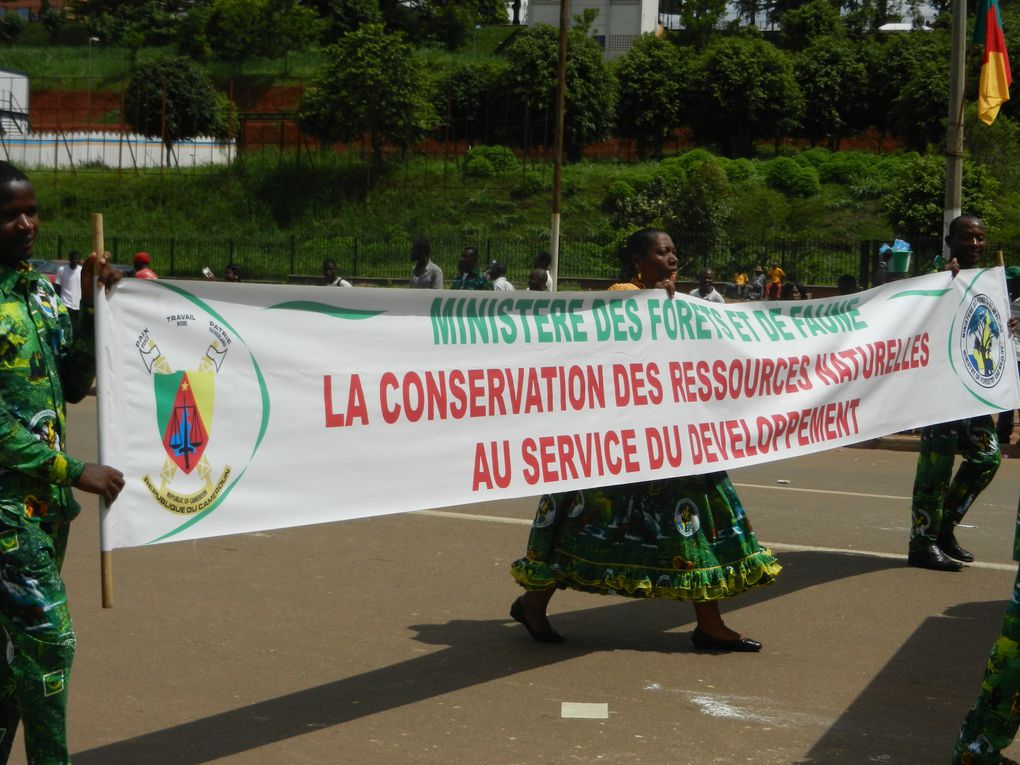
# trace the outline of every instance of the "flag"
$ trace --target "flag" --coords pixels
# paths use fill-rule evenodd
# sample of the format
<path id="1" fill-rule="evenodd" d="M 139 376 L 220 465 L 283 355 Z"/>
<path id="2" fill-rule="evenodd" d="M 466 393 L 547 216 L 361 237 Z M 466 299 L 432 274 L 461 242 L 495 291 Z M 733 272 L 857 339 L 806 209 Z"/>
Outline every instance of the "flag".
<path id="1" fill-rule="evenodd" d="M 1011 83 L 1011 73 L 999 13 L 998 0 L 979 0 L 974 39 L 974 44 L 984 44 L 984 52 L 980 77 L 978 104 L 978 117 L 989 126 L 993 123 L 1002 104 L 1009 100 L 1009 87 Z"/>

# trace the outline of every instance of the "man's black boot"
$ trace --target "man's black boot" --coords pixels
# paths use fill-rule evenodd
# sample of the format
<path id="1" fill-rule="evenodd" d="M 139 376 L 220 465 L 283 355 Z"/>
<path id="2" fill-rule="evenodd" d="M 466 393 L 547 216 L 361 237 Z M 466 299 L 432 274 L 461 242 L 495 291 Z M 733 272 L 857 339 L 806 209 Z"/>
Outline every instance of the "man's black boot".
<path id="1" fill-rule="evenodd" d="M 908 563 L 913 566 L 923 568 L 940 571 L 958 571 L 962 570 L 962 565 L 946 556 L 938 546 L 932 543 L 921 549 L 913 550 L 908 553 Z"/>

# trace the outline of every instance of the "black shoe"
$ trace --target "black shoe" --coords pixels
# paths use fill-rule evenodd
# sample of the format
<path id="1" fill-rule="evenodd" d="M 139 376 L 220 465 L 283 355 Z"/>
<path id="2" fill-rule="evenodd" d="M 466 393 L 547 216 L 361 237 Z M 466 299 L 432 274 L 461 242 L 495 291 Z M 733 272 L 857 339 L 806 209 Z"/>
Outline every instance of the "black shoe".
<path id="1" fill-rule="evenodd" d="M 691 636 L 694 647 L 703 650 L 710 650 L 740 652 L 759 652 L 763 646 L 760 642 L 747 638 L 740 638 L 733 640 L 726 640 L 713 637 L 700 629 L 697 626 Z"/>
<path id="2" fill-rule="evenodd" d="M 565 642 L 565 638 L 554 629 L 544 630 L 536 630 L 526 621 L 522 601 L 519 597 L 512 605 L 510 611 L 510 616 L 524 627 L 535 641 L 547 643 L 561 643 Z"/>
<path id="3" fill-rule="evenodd" d="M 946 556 L 967 563 L 974 561 L 974 555 L 960 546 L 955 537 L 955 532 L 951 530 L 940 534 L 938 541 L 938 546 Z"/>
<path id="4" fill-rule="evenodd" d="M 913 550 L 908 553 L 908 564 L 917 567 L 940 571 L 958 571 L 962 570 L 962 565 L 946 556 L 936 544 L 930 544 L 919 550 Z"/>

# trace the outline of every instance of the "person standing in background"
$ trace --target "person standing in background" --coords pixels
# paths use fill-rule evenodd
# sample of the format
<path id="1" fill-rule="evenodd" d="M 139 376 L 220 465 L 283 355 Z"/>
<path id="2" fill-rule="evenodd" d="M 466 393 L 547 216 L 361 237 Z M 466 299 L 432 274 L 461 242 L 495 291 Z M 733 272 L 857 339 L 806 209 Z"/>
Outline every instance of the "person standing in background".
<path id="1" fill-rule="evenodd" d="M 157 274 L 151 269 L 151 256 L 146 252 L 139 252 L 134 255 L 133 262 L 135 273 L 135 278 L 153 280 L 158 278 Z"/>
<path id="2" fill-rule="evenodd" d="M 68 255 L 68 264 L 60 266 L 57 271 L 55 281 L 56 292 L 67 308 L 72 321 L 72 326 L 76 326 L 81 296 L 81 280 L 82 270 L 80 264 L 80 253 L 76 250 L 71 250 Z"/>
<path id="3" fill-rule="evenodd" d="M 413 288 L 430 289 L 443 289 L 443 273 L 441 268 L 430 260 L 430 243 L 424 239 L 416 239 L 412 245 L 410 257 L 415 264 L 411 273 L 409 286 Z"/>

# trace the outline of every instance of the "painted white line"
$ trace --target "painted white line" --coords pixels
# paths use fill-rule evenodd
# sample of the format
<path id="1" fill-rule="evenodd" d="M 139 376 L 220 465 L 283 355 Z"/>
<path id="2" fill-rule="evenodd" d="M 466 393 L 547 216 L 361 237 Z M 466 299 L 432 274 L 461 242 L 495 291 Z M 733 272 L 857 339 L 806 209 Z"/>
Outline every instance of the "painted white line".
<path id="1" fill-rule="evenodd" d="M 733 483 L 736 487 L 794 492 L 813 493 L 829 495 L 846 496 L 877 499 L 896 500 L 903 500 L 910 501 L 912 497 L 895 495 L 873 494 L 854 492 L 793 487 L 788 485 L 766 485 L 739 483 Z"/>
<path id="2" fill-rule="evenodd" d="M 784 552 L 808 552 L 833 553 L 877 558 L 881 559 L 905 561 L 906 553 L 889 553 L 876 551 L 840 548 L 804 545 L 761 540 L 762 545 L 776 551 Z M 493 516 L 446 511 L 424 510 L 413 514 L 442 518 L 530 526 L 533 520 L 498 516 Z M 976 568 L 980 569 L 1013 572 L 1017 569 L 1017 564 L 983 562 L 966 563 L 964 568 Z"/>
<path id="3" fill-rule="evenodd" d="M 473 514 L 445 511 L 424 510 L 413 513 L 416 515 L 422 515 L 446 518 L 487 522 L 530 526 L 532 523 L 532 519 L 524 519 L 505 517 Z"/>
<path id="4" fill-rule="evenodd" d="M 561 718 L 598 719 L 608 719 L 609 716 L 607 703 L 561 702 Z"/>

